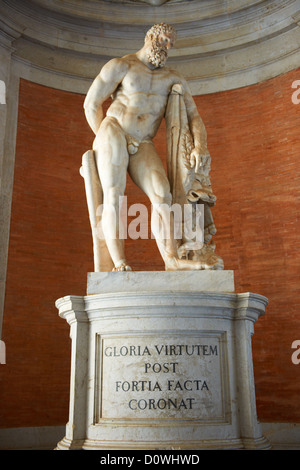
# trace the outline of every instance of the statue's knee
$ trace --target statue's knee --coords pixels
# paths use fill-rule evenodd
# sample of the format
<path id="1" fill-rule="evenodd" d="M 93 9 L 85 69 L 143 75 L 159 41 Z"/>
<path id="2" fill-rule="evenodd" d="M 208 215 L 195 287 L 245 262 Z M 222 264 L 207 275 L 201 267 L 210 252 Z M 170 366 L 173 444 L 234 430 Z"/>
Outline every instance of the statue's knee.
<path id="1" fill-rule="evenodd" d="M 172 202 L 172 195 L 171 195 L 169 182 L 166 177 L 166 176 L 156 171 L 153 175 L 153 179 L 152 180 L 154 193 L 152 198 L 152 202 L 158 204 L 165 204 L 170 205 Z"/>
<path id="2" fill-rule="evenodd" d="M 170 207 L 172 204 L 172 197 L 170 193 L 165 193 L 167 194 L 161 195 L 154 194 L 154 195 L 151 199 L 152 204 L 158 207 L 162 207 L 166 206 Z"/>
<path id="3" fill-rule="evenodd" d="M 166 192 L 163 198 L 164 199 L 164 203 L 168 205 L 171 205 L 172 203 L 172 196 L 170 191 Z"/>
<path id="4" fill-rule="evenodd" d="M 122 203 L 122 199 L 124 195 L 124 191 L 122 191 L 120 187 L 116 186 L 114 186 L 107 189 L 104 193 L 104 205 L 113 207 L 118 208 L 121 203 Z"/>

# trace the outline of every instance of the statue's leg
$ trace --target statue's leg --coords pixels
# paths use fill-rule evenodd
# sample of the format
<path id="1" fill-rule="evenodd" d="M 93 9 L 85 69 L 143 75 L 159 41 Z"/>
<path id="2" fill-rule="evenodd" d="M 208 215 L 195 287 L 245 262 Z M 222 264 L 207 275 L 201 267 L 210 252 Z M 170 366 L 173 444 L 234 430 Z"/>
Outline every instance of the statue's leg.
<path id="1" fill-rule="evenodd" d="M 127 144 L 125 134 L 115 119 L 110 117 L 106 117 L 101 124 L 93 145 L 95 153 L 97 166 L 103 190 L 103 202 L 102 227 L 105 240 L 116 270 L 130 269 L 126 262 L 124 247 L 124 239 L 120 238 L 120 206 L 125 191 L 128 160 Z"/>
<path id="2" fill-rule="evenodd" d="M 170 191 L 170 185 L 160 158 L 157 153 L 153 144 L 149 142 L 142 142 L 139 147 L 138 152 L 134 155 L 130 156 L 128 169 L 131 177 L 135 183 L 147 194 L 153 206 L 151 226 L 160 252 L 165 264 L 165 270 L 192 270 L 209 269 L 206 263 L 196 260 L 189 260 L 179 259 L 177 252 L 177 245 L 174 233 L 175 232 L 173 211 L 170 210 L 172 203 L 172 197 Z"/>
<path id="3" fill-rule="evenodd" d="M 151 201 L 152 207 L 151 227 L 163 260 L 167 263 L 167 260 L 172 258 L 177 257 L 177 246 L 174 237 L 174 219 L 173 214 L 170 210 L 172 199 L 169 182 L 167 178 L 166 173 L 160 158 L 157 153 L 154 146 L 151 142 L 142 142 L 139 147 L 138 152 L 134 155 L 130 156 L 128 170 L 132 179 L 137 186 L 144 191 Z"/>

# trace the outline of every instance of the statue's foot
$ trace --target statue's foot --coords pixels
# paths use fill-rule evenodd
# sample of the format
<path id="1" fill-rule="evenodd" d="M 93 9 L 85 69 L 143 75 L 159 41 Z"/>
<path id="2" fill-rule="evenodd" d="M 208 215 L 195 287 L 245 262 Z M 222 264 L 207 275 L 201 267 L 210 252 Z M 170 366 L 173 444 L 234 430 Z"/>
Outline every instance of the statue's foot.
<path id="1" fill-rule="evenodd" d="M 203 263 L 208 266 L 204 269 L 223 270 L 224 268 L 224 263 L 222 259 L 222 258 L 215 253 L 215 244 L 214 242 L 210 244 L 204 244 L 204 245 L 201 250 L 196 250 L 192 255 L 193 262 L 194 261 L 199 261 Z"/>
<path id="2" fill-rule="evenodd" d="M 174 257 L 169 259 L 165 262 L 165 267 L 166 271 L 179 270 L 220 270 L 225 268 L 223 262 L 220 258 L 212 262 L 208 262 L 200 260 L 193 260 L 179 259 Z"/>
<path id="3" fill-rule="evenodd" d="M 205 269 L 221 270 L 224 270 L 224 264 L 223 260 L 219 257 L 217 257 L 217 258 L 214 262 L 210 263 L 207 263 L 207 266 L 210 266 Z"/>
<path id="4" fill-rule="evenodd" d="M 115 267 L 114 267 L 112 271 L 114 272 L 131 271 L 132 271 L 131 267 L 125 263 L 120 265 L 119 265 Z"/>

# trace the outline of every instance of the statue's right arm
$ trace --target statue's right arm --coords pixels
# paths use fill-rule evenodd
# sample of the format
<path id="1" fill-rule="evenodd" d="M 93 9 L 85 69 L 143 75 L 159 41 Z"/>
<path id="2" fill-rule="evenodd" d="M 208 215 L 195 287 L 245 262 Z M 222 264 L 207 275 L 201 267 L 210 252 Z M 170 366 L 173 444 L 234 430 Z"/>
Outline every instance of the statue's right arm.
<path id="1" fill-rule="evenodd" d="M 84 103 L 84 110 L 87 121 L 94 133 L 96 134 L 103 119 L 102 103 L 111 95 L 112 95 L 122 81 L 128 70 L 128 64 L 122 59 L 112 59 L 106 64 L 104 66 L 101 71 L 92 84 L 86 96 Z"/>

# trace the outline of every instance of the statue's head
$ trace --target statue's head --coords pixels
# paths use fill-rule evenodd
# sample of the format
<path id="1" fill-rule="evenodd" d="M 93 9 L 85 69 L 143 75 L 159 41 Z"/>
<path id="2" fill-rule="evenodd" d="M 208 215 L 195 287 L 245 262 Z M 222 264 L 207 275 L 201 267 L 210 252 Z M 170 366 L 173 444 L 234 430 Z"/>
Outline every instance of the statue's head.
<path id="1" fill-rule="evenodd" d="M 176 33 L 175 29 L 171 26 L 162 22 L 161 24 L 156 24 L 150 28 L 146 34 L 145 39 L 145 44 L 148 45 L 148 59 L 150 63 L 156 67 L 163 67 L 165 64 L 168 57 L 168 50 L 174 45 L 176 38 Z"/>

